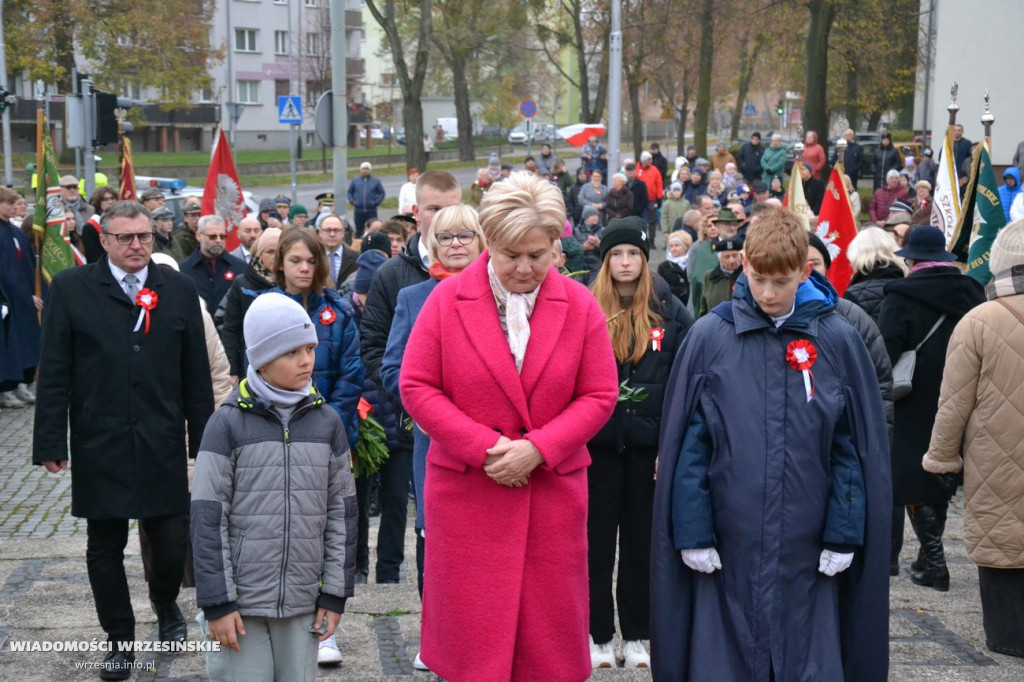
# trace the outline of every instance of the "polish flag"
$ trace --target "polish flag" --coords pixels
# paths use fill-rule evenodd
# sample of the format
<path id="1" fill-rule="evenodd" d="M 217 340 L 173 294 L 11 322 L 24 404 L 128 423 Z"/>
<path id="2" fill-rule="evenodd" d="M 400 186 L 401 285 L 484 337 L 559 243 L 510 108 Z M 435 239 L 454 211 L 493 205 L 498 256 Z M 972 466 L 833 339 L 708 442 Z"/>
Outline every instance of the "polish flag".
<path id="1" fill-rule="evenodd" d="M 857 224 L 838 168 L 834 168 L 831 173 L 820 209 L 815 232 L 825 245 L 831 258 L 831 266 L 828 271 L 828 278 L 840 296 L 844 293 L 849 284 L 853 274 L 853 270 L 848 259 L 847 252 L 850 243 L 857 234 Z"/>
<path id="2" fill-rule="evenodd" d="M 246 211 L 242 191 L 237 172 L 224 131 L 220 129 L 211 154 L 211 162 L 204 187 L 201 211 L 203 215 L 215 214 L 221 216 L 225 221 L 227 229 L 226 251 L 230 252 L 240 245 L 237 228 Z"/>

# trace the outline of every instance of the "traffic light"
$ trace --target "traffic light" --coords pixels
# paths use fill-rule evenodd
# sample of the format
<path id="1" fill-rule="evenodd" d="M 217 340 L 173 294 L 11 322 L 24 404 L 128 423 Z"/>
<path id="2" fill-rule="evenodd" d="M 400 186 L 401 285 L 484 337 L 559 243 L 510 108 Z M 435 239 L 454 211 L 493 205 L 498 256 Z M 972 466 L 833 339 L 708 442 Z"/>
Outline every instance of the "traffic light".
<path id="1" fill-rule="evenodd" d="M 0 112 L 5 111 L 9 106 L 13 106 L 16 102 L 16 96 L 2 87 L 0 87 Z"/>
<path id="2" fill-rule="evenodd" d="M 105 92 L 94 90 L 93 94 L 95 102 L 95 131 L 94 144 L 98 146 L 118 142 L 118 123 L 114 111 L 119 108 L 128 109 L 134 106 L 134 102 L 128 98 Z"/>
<path id="3" fill-rule="evenodd" d="M 780 117 L 784 114 L 784 104 L 782 100 L 779 100 L 777 104 L 777 113 Z"/>

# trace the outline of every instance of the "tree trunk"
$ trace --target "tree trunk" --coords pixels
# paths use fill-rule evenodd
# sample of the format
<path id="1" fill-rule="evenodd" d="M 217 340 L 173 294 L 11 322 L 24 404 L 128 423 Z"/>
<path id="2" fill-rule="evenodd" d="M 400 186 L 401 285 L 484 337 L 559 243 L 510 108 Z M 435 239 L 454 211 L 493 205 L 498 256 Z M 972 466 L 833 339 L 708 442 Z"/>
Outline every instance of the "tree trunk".
<path id="1" fill-rule="evenodd" d="M 595 100 L 593 108 L 589 112 L 589 118 L 584 122 L 599 123 L 603 116 L 608 96 L 609 68 L 609 38 L 607 33 L 604 40 L 604 48 L 598 70 L 599 76 Z"/>
<path id="2" fill-rule="evenodd" d="M 848 102 L 846 110 L 849 127 L 857 132 L 860 128 L 862 114 L 858 96 L 858 79 L 856 70 L 851 68 L 847 71 L 846 78 L 846 94 Z"/>
<path id="3" fill-rule="evenodd" d="M 423 112 L 420 97 L 403 96 L 403 118 L 406 131 L 406 158 L 407 168 L 413 167 L 424 170 L 427 166 L 423 140 L 424 133 L 423 120 Z"/>
<path id="4" fill-rule="evenodd" d="M 828 42 L 836 13 L 835 0 L 809 0 L 808 5 L 810 20 L 806 42 L 806 56 L 807 60 L 804 117 L 804 131 L 813 130 L 817 132 L 819 140 L 827 141 L 829 128 L 827 108 Z"/>
<path id="5" fill-rule="evenodd" d="M 51 5 L 54 22 L 53 26 L 54 46 L 57 63 L 62 69 L 63 74 L 61 79 L 57 84 L 61 92 L 72 92 L 72 71 L 76 65 L 75 58 L 73 32 L 74 26 L 71 8 L 61 0 L 55 0 Z"/>
<path id="6" fill-rule="evenodd" d="M 878 111 L 873 111 L 868 114 L 868 130 L 873 132 L 878 130 L 878 128 L 882 116 L 882 112 Z"/>
<path id="7" fill-rule="evenodd" d="M 750 32 L 748 28 L 740 38 L 739 51 L 740 60 L 738 72 L 738 83 L 736 100 L 733 108 L 729 140 L 738 139 L 739 135 L 740 122 L 744 112 L 745 101 L 749 87 L 748 66 L 749 60 L 747 50 L 750 38 Z"/>
<path id="8" fill-rule="evenodd" d="M 684 156 L 684 153 L 686 145 L 685 138 L 689 108 L 687 101 L 682 108 L 677 110 L 678 117 L 677 122 L 677 156 Z"/>
<path id="9" fill-rule="evenodd" d="M 627 80 L 627 88 L 630 102 L 631 134 L 634 151 L 634 158 L 638 160 L 643 150 L 643 124 L 639 93 L 641 82 L 638 75 L 631 69 L 626 72 Z"/>
<path id="10" fill-rule="evenodd" d="M 713 63 L 713 43 L 715 0 L 704 0 L 700 18 L 700 42 L 699 67 L 694 129 L 694 144 L 699 156 L 707 158 L 707 139 L 711 98 L 711 79 Z"/>
<path id="11" fill-rule="evenodd" d="M 453 51 L 449 60 L 449 65 L 451 69 L 454 89 L 454 101 L 456 109 L 458 131 L 459 161 L 473 161 L 475 157 L 473 134 L 473 124 L 470 106 L 470 91 L 466 71 L 466 56 L 460 55 L 457 51 Z"/>
<path id="12" fill-rule="evenodd" d="M 750 36 L 748 31 L 741 40 L 737 98 L 734 108 L 729 140 L 739 139 L 739 129 L 743 114 L 744 108 L 749 92 L 754 73 L 756 61 L 764 45 L 763 41 L 755 37 L 748 54 L 747 47 L 750 41 Z"/>

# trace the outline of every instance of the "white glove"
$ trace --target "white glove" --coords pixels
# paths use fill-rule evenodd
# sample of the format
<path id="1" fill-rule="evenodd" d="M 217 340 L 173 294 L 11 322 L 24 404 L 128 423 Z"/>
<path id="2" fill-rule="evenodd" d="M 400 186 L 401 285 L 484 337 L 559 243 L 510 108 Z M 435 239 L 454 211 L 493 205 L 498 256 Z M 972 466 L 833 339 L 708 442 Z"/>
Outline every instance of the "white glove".
<path id="1" fill-rule="evenodd" d="M 854 553 L 837 553 L 826 549 L 821 552 L 818 571 L 828 576 L 833 576 L 849 568 L 852 562 Z"/>
<path id="2" fill-rule="evenodd" d="M 686 566 L 695 571 L 709 574 L 722 567 L 721 561 L 718 552 L 713 546 L 709 548 L 691 549 L 681 550 L 681 557 Z"/>

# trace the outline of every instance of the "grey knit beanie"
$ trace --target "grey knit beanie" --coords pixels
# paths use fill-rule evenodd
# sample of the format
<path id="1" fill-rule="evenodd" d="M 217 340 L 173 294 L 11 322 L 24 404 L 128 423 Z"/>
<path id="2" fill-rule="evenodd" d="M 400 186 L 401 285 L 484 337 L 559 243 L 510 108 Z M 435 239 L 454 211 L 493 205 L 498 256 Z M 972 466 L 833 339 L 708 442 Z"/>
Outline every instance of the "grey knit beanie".
<path id="1" fill-rule="evenodd" d="M 314 326 L 305 310 L 295 301 L 280 293 L 267 293 L 257 297 L 246 313 L 243 324 L 244 338 L 247 348 L 246 352 L 250 365 L 258 370 L 287 352 L 306 345 L 317 345 L 317 335 Z"/>
<path id="2" fill-rule="evenodd" d="M 994 275 L 1015 266 L 1024 264 L 1024 220 L 1018 220 L 1007 225 L 1000 230 L 991 248 L 989 266 L 990 272 Z"/>

